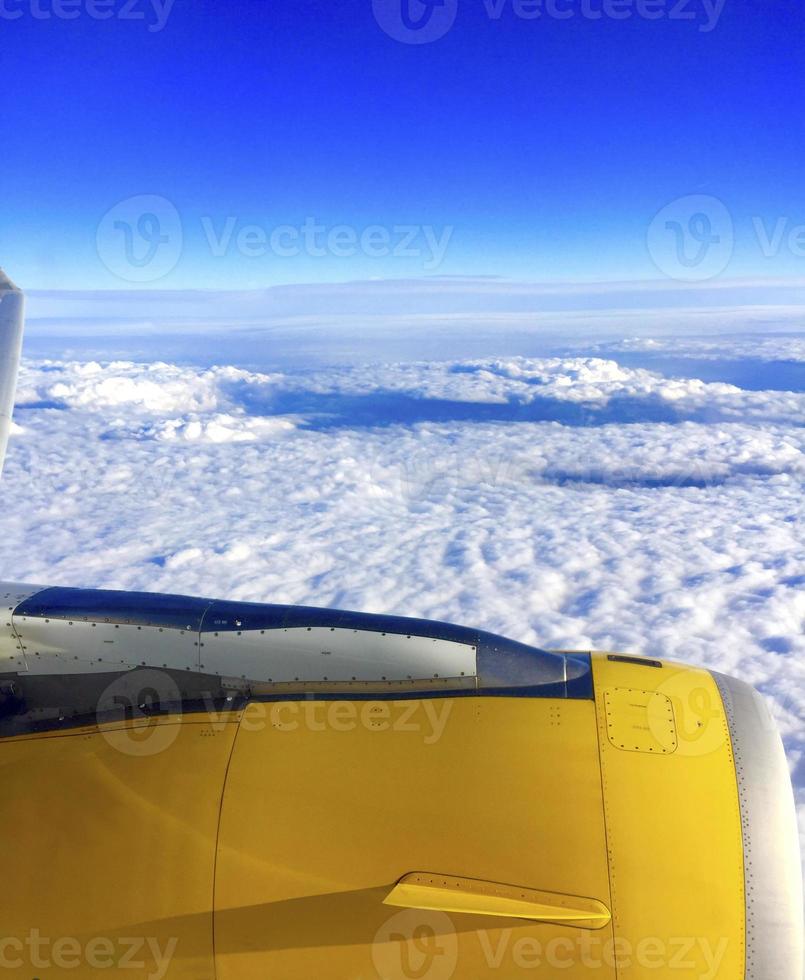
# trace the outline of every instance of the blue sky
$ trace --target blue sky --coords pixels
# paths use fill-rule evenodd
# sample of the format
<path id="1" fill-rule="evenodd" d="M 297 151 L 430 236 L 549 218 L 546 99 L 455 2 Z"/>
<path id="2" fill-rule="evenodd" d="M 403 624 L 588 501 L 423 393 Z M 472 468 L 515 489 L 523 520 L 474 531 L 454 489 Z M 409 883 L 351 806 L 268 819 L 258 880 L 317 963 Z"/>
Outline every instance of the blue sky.
<path id="1" fill-rule="evenodd" d="M 554 0 L 448 0 L 429 17 L 419 0 L 271 0 L 0 0 L 0 83 L 4 92 L 0 228 L 0 263 L 29 288 L 215 288 L 431 275 L 500 276 L 532 281 L 805 276 L 805 197 L 802 174 L 805 151 L 805 16 L 794 0 Z M 426 24 L 413 45 L 400 39 L 402 1 Z"/>

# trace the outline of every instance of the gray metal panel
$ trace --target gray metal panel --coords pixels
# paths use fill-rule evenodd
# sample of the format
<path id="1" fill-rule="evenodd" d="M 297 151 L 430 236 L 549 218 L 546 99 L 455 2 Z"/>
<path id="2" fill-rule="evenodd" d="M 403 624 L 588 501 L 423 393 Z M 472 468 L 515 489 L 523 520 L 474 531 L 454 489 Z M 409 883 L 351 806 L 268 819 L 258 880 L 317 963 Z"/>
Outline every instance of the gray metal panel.
<path id="1" fill-rule="evenodd" d="M 406 683 L 412 680 L 433 681 L 477 679 L 477 686 L 488 694 L 585 699 L 593 698 L 591 663 L 588 654 L 560 655 L 481 631 L 448 623 L 323 608 L 216 601 L 183 596 L 52 587 L 41 591 L 14 609 L 14 621 L 18 637 L 22 631 L 29 671 L 71 673 L 102 669 L 98 664 L 171 666 L 181 669 L 215 670 L 219 676 L 247 678 L 264 683 Z M 173 633 L 193 633 L 203 655 L 192 665 L 174 658 L 169 640 L 145 631 L 156 629 L 166 638 Z M 139 636 L 124 644 L 123 640 L 131 627 L 137 629 Z M 91 667 L 75 666 L 84 661 Z"/>
<path id="2" fill-rule="evenodd" d="M 0 472 L 5 457 L 10 430 L 22 345 L 24 310 L 24 296 L 0 269 Z"/>
<path id="3" fill-rule="evenodd" d="M 712 671 L 722 696 L 729 722 L 737 775 L 743 826 L 747 913 L 747 951 L 746 980 L 803 980 L 803 898 L 799 841 L 795 807 L 789 770 L 781 739 L 764 699 L 750 685 Z"/>
<path id="4" fill-rule="evenodd" d="M 73 674 L 110 671 L 120 667 L 145 666 L 197 671 L 198 667 L 198 635 L 196 631 L 143 626 L 122 625 L 98 622 L 52 620 L 21 616 L 15 612 L 12 622 L 22 645 L 29 671 L 35 674 Z"/>
<path id="5" fill-rule="evenodd" d="M 0 582 L 0 613 L 3 617 L 0 621 L 0 673 L 12 673 L 25 671 L 27 667 L 20 640 L 14 629 L 12 616 L 15 608 L 22 602 L 41 591 L 43 587 L 37 586 Z"/>
<path id="6" fill-rule="evenodd" d="M 202 634 L 201 669 L 209 673 L 266 682 L 319 681 L 367 681 L 471 677 L 476 676 L 476 648 L 467 644 L 432 638 L 334 628 L 313 627 L 287 629 L 230 631 Z"/>

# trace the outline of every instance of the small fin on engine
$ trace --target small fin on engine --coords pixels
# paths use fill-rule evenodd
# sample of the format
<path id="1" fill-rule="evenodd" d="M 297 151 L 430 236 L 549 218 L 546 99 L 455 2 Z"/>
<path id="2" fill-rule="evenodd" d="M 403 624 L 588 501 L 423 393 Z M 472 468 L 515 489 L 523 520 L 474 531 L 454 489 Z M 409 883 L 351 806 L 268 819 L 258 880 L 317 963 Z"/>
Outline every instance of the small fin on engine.
<path id="1" fill-rule="evenodd" d="M 24 322 L 24 296 L 0 268 L 0 473 L 4 462 L 10 430 L 21 354 Z"/>
<path id="2" fill-rule="evenodd" d="M 522 919 L 587 929 L 600 929 L 608 925 L 612 917 L 607 907 L 599 901 L 486 881 L 420 872 L 404 876 L 384 900 L 384 904 L 397 907 Z"/>

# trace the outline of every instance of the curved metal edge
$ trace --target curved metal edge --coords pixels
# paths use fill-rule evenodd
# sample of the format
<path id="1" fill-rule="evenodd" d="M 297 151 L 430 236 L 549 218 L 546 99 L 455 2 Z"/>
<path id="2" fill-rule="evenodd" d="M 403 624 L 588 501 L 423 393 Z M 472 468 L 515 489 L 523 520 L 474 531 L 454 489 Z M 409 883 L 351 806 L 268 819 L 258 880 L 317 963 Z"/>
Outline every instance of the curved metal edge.
<path id="1" fill-rule="evenodd" d="M 8 610 L 12 611 L 23 602 L 46 590 L 47 587 L 39 585 L 0 581 L 0 603 L 4 603 Z"/>
<path id="2" fill-rule="evenodd" d="M 746 980 L 803 980 L 803 895 L 799 838 L 792 786 L 783 744 L 776 725 L 762 696 L 750 685 L 711 670 L 721 695 L 729 723 L 741 807 L 744 854 L 746 906 Z"/>
<path id="3" fill-rule="evenodd" d="M 22 348 L 24 316 L 24 296 L 0 269 L 0 472 L 4 461 L 11 428 L 11 422 Z"/>
<path id="4" fill-rule="evenodd" d="M 594 695 L 590 654 L 578 653 L 569 655 L 550 652 L 480 630 L 438 621 L 302 606 L 231 602 L 172 595 L 54 587 L 38 591 L 19 603 L 13 613 L 15 623 L 41 619 L 154 627 L 199 633 L 199 643 L 208 642 L 208 634 L 225 639 L 278 630 L 343 630 L 449 642 L 473 648 L 480 688 L 490 695 L 550 697 L 592 701 Z M 144 663 L 153 660 L 163 663 L 157 651 L 147 649 L 137 660 Z M 231 668 L 222 672 L 227 676 L 242 676 L 245 672 L 233 662 Z M 258 676 L 250 680 L 268 680 Z"/>
<path id="5" fill-rule="evenodd" d="M 0 582 L 0 674 L 10 672 L 15 673 L 27 671 L 28 667 L 22 642 L 13 625 L 13 616 L 15 608 L 21 603 L 42 591 L 43 587 L 16 583 Z M 0 693 L 0 713 L 2 713 L 2 697 Z"/>

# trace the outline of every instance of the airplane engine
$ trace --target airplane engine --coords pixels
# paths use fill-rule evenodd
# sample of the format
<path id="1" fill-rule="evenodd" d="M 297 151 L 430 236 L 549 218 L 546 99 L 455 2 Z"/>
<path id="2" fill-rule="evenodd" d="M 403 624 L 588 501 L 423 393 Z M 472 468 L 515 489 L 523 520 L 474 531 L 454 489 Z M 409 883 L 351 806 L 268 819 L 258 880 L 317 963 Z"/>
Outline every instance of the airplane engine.
<path id="1" fill-rule="evenodd" d="M 112 971 L 149 980 L 473 980 L 520 977 L 616 980 L 801 980 L 803 955 L 800 856 L 791 784 L 781 740 L 762 697 L 741 681 L 685 665 L 607 652 L 542 650 L 478 630 L 432 621 L 313 608 L 229 602 L 179 596 L 0 584 L 0 771 L 3 780 L 0 825 L 6 886 L 0 899 L 0 973 L 19 980 L 106 977 Z M 22 333 L 23 297 L 4 276 L 0 281 L 0 464 L 8 436 Z"/>
<path id="2" fill-rule="evenodd" d="M 0 756 L 5 780 L 0 832 L 15 844 L 4 857 L 10 887 L 0 905 L 12 977 L 57 977 L 59 968 L 30 970 L 31 929 L 53 941 L 37 962 L 54 964 L 54 937 L 68 937 L 77 956 L 73 977 L 101 977 L 91 942 L 103 938 L 108 960 L 137 938 L 142 975 L 190 978 L 429 977 L 542 976 L 740 980 L 801 980 L 802 916 L 799 850 L 790 780 L 782 744 L 764 702 L 748 685 L 705 670 L 617 654 L 546 651 L 452 624 L 321 609 L 223 602 L 171 596 L 6 585 L 0 588 L 8 612 L 0 653 Z"/>

